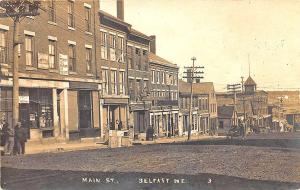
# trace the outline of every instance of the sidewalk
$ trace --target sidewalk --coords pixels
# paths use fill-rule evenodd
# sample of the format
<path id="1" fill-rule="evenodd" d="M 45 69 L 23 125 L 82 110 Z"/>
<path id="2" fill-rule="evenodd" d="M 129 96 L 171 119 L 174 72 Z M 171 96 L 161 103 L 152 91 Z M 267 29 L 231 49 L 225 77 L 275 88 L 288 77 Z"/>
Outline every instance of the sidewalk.
<path id="1" fill-rule="evenodd" d="M 26 154 L 48 153 L 53 153 L 71 151 L 88 150 L 97 149 L 108 148 L 108 145 L 104 145 L 103 143 L 97 142 L 64 142 L 63 143 L 59 143 L 37 144 L 31 144 L 27 146 L 26 147 Z M 173 137 L 169 138 L 165 137 L 160 138 L 153 141 L 134 141 L 133 144 L 138 145 L 160 144 L 172 143 L 179 142 L 183 142 L 187 141 L 187 136 L 182 136 L 184 137 Z M 222 138 L 224 137 L 216 136 L 212 136 L 203 135 L 199 136 L 191 136 L 191 141 L 217 138 Z"/>
<path id="2" fill-rule="evenodd" d="M 66 143 L 61 143 L 43 144 L 39 144 L 27 146 L 25 151 L 27 152 L 24 154 L 29 154 L 46 153 L 50 153 L 71 151 L 88 150 L 104 148 L 107 148 L 107 145 L 102 144 L 95 142 L 64 142 Z"/>

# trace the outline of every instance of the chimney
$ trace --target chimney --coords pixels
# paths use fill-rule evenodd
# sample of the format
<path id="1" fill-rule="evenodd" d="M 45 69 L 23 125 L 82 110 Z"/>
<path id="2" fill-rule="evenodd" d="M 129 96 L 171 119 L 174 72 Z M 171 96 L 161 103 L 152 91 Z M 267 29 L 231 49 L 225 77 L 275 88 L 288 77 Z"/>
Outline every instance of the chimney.
<path id="1" fill-rule="evenodd" d="M 124 0 L 117 0 L 117 18 L 123 20 L 124 22 Z"/>
<path id="2" fill-rule="evenodd" d="M 156 54 L 156 36 L 155 35 L 151 35 L 150 38 L 151 39 L 150 44 L 150 52 Z"/>

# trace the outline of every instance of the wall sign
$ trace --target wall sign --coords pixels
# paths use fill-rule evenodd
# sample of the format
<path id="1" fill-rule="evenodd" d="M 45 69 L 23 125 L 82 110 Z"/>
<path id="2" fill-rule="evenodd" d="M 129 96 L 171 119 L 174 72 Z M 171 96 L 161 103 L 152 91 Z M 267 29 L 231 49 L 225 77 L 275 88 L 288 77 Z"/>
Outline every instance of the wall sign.
<path id="1" fill-rule="evenodd" d="M 29 91 L 27 90 L 25 91 L 20 91 L 19 94 L 19 103 L 22 104 L 23 103 L 24 104 L 28 104 L 29 102 Z"/>
<path id="2" fill-rule="evenodd" d="M 38 68 L 43 69 L 47 69 L 49 68 L 48 59 L 48 54 L 42 53 L 38 53 Z"/>
<path id="3" fill-rule="evenodd" d="M 59 54 L 59 66 L 60 74 L 63 75 L 68 75 L 68 57 L 67 55 Z"/>

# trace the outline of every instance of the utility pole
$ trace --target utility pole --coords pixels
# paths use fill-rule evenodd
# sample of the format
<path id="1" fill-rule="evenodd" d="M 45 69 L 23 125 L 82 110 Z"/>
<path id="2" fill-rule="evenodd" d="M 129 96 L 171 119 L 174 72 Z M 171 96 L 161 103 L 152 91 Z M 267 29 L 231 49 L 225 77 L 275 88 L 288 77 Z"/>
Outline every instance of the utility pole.
<path id="1" fill-rule="evenodd" d="M 19 65 L 18 46 L 22 43 L 19 36 L 19 25 L 22 18 L 28 16 L 35 16 L 39 14 L 38 11 L 40 5 L 40 1 L 34 0 L 2 0 L 1 2 L 0 0 L 0 5 L 4 10 L 4 12 L 0 13 L 0 18 L 12 18 L 14 23 L 13 34 L 13 53 L 14 51 L 13 58 L 13 100 L 12 104 L 13 108 L 12 107 L 13 117 L 13 125 L 9 127 L 11 127 L 15 126 L 18 121 L 19 123 L 19 74 L 18 69 L 19 71 Z"/>
<path id="2" fill-rule="evenodd" d="M 229 84 L 227 85 L 227 89 L 229 93 L 233 93 L 234 95 L 234 112 L 235 114 L 236 112 L 236 93 L 240 91 L 239 89 L 241 88 L 241 84 L 237 83 L 238 84 Z M 234 113 L 234 121 L 233 124 L 236 125 L 236 118 Z"/>
<path id="3" fill-rule="evenodd" d="M 202 69 L 205 67 L 195 66 L 196 57 L 193 57 L 191 58 L 192 62 L 192 67 L 183 67 L 187 70 L 184 73 L 187 75 L 182 78 L 186 78 L 188 80 L 186 81 L 191 83 L 190 90 L 190 101 L 189 114 L 189 118 L 188 135 L 188 140 L 192 139 L 191 138 L 191 132 L 193 120 L 192 116 L 193 104 L 193 87 L 194 79 L 199 80 L 199 84 L 200 83 L 200 79 L 203 79 L 203 76 L 200 75 L 205 73 L 203 71 L 199 71 L 196 69 Z"/>

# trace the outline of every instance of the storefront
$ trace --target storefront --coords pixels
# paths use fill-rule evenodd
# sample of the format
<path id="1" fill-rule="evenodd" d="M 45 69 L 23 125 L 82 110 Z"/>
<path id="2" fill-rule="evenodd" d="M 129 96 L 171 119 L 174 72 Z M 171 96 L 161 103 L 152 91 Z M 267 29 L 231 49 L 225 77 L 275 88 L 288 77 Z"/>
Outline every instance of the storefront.
<path id="1" fill-rule="evenodd" d="M 100 100 L 100 108 L 102 113 L 101 116 L 101 128 L 102 130 L 101 135 L 107 137 L 108 133 L 109 130 L 128 131 L 128 122 L 127 124 L 128 118 L 128 113 L 127 115 L 128 107 L 128 98 L 106 98 Z"/>
<path id="2" fill-rule="evenodd" d="M 2 87 L 0 87 L 0 124 L 4 123 L 4 121 L 7 122 L 11 127 L 12 123 L 12 88 Z"/>
<path id="3" fill-rule="evenodd" d="M 19 118 L 23 126 L 28 128 L 28 131 L 32 131 L 29 133 L 29 139 L 33 135 L 33 131 L 38 130 L 41 134 L 42 138 L 52 137 L 54 136 L 53 113 L 53 106 L 52 101 L 53 97 L 51 89 L 36 89 L 20 88 L 20 96 L 19 100 L 20 106 L 19 114 L 20 114 Z"/>
<path id="4" fill-rule="evenodd" d="M 152 126 L 154 130 L 154 134 L 158 137 L 173 136 L 175 136 L 179 134 L 178 121 L 178 110 L 156 110 L 152 110 L 150 114 L 150 126 Z"/>

